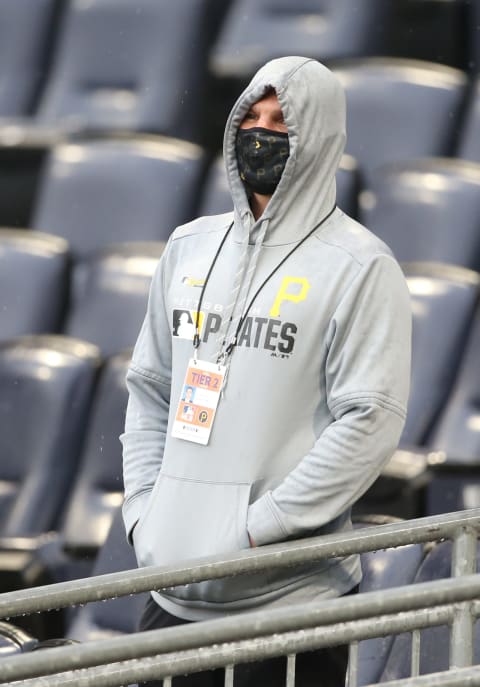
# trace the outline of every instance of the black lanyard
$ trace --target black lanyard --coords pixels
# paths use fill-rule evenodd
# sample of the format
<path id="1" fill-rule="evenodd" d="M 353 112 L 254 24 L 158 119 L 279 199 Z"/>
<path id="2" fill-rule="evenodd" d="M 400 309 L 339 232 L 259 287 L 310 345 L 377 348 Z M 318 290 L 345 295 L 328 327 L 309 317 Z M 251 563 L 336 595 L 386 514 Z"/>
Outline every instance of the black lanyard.
<path id="1" fill-rule="evenodd" d="M 252 306 L 259 294 L 271 278 L 297 249 L 318 229 L 327 221 L 336 209 L 336 204 L 331 211 L 300 240 L 287 254 L 268 275 L 259 287 L 251 299 L 247 307 L 245 312 L 240 319 L 236 330 L 233 339 L 225 350 L 226 356 L 230 355 L 237 343 L 238 336 Z M 195 324 L 195 332 L 193 340 L 194 349 L 198 349 L 200 344 L 199 329 L 200 312 L 206 287 L 210 278 L 211 274 L 228 236 L 235 222 L 232 222 L 228 228 L 220 243 L 206 276 L 201 292 L 197 308 Z"/>

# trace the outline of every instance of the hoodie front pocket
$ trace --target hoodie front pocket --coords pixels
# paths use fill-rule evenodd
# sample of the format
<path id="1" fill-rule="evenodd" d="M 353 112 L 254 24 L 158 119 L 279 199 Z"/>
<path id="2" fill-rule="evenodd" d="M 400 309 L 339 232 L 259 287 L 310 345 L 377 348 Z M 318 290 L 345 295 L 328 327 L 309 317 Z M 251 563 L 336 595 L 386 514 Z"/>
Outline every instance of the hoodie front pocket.
<path id="1" fill-rule="evenodd" d="M 146 512 L 139 523 L 139 529 L 135 537 L 136 552 L 140 565 L 169 565 L 200 557 L 232 553 L 249 546 L 246 524 L 250 490 L 250 484 L 211 483 L 172 477 L 161 472 L 157 481 Z"/>
<path id="2" fill-rule="evenodd" d="M 135 547 L 139 565 L 179 565 L 203 557 L 228 555 L 249 547 L 247 528 L 247 516 L 251 487 L 249 483 L 210 483 L 173 477 L 161 473 L 151 495 L 148 505 L 137 526 L 135 534 Z M 292 568 L 276 569 L 189 584 L 161 591 L 163 596 L 179 603 L 196 607 L 232 604 L 239 608 L 247 608 L 253 599 L 275 598 L 287 587 L 299 584 L 304 577 L 312 573 L 311 563 Z"/>

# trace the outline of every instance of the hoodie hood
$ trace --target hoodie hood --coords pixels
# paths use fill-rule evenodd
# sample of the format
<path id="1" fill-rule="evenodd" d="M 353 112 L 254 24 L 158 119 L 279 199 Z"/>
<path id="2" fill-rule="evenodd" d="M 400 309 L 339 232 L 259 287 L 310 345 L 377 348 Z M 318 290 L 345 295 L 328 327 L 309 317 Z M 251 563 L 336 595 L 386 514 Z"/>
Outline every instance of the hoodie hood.
<path id="1" fill-rule="evenodd" d="M 224 138 L 224 157 L 235 214 L 234 236 L 237 241 L 245 240 L 245 232 L 249 233 L 249 239 L 253 241 L 260 222 L 268 219 L 268 228 L 263 245 L 279 245 L 297 242 L 326 217 L 335 205 L 336 195 L 335 175 L 345 146 L 346 134 L 345 96 L 342 87 L 332 72 L 315 60 L 302 57 L 285 57 L 270 61 L 260 69 L 234 105 L 227 121 Z M 238 128 L 252 105 L 263 97 L 265 91 L 269 86 L 275 89 L 288 130 L 290 154 L 281 179 L 261 218 L 255 223 L 249 204 L 244 185 L 239 176 L 235 147 Z"/>

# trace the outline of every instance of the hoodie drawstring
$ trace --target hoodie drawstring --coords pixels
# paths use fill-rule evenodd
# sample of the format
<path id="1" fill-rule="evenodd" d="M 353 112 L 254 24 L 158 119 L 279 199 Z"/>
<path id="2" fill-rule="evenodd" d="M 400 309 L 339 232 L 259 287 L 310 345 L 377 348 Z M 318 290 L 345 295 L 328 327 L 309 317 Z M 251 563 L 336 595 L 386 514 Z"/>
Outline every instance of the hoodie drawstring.
<path id="1" fill-rule="evenodd" d="M 216 362 L 223 364 L 228 356 L 228 349 L 236 343 L 237 330 L 245 308 L 249 291 L 252 283 L 258 261 L 259 256 L 268 227 L 269 219 L 264 219 L 261 223 L 250 261 L 248 261 L 248 255 L 249 249 L 248 238 L 249 232 L 247 232 L 246 242 L 243 246 L 243 250 L 239 261 L 230 300 L 223 317 L 222 324 L 217 340 L 217 350 L 215 358 Z M 236 308 L 236 315 L 233 314 Z"/>

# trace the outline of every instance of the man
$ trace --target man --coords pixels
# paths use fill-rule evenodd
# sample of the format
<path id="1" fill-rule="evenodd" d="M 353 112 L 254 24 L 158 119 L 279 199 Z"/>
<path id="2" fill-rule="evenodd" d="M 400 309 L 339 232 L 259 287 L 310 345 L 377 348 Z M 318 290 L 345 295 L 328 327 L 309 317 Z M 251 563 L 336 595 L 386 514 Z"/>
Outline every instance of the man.
<path id="1" fill-rule="evenodd" d="M 181 400 L 185 401 L 187 403 L 192 403 L 194 399 L 194 395 L 195 391 L 193 387 L 189 386 L 185 386 L 184 389 L 183 395 Z M 194 333 L 193 331 L 192 336 L 193 338 Z"/>
<path id="2" fill-rule="evenodd" d="M 401 270 L 385 245 L 335 206 L 335 175 L 345 143 L 345 97 L 335 77 L 315 60 L 291 56 L 265 64 L 235 104 L 225 127 L 224 154 L 235 213 L 197 219 L 173 232 L 153 281 L 147 315 L 136 346 L 128 375 L 129 399 L 124 443 L 125 523 L 140 565 L 171 564 L 201 556 L 228 554 L 243 548 L 351 529 L 350 507 L 372 483 L 397 446 L 405 418 L 409 381 L 411 315 L 409 296 Z M 314 602 L 352 592 L 362 579 L 358 555 L 285 570 L 204 582 L 153 594 L 140 624 L 146 629 L 297 602 Z M 334 651 L 315 652 L 298 657 L 296 686 L 343 684 L 347 650 Z M 283 685 L 285 664 L 279 659 L 235 670 L 235 685 Z M 202 421 L 188 426 L 177 420 L 184 384 L 195 387 L 195 403 L 202 407 Z M 174 311 L 189 308 L 195 325 L 193 340 L 173 336 Z M 218 677 L 207 674 L 174 680 L 174 684 L 212 685 Z"/>

